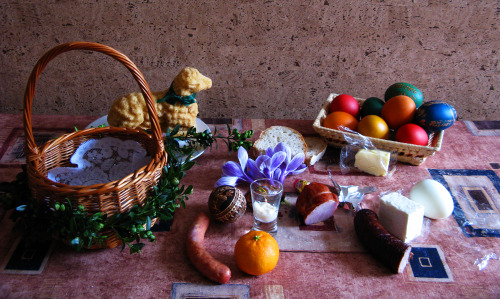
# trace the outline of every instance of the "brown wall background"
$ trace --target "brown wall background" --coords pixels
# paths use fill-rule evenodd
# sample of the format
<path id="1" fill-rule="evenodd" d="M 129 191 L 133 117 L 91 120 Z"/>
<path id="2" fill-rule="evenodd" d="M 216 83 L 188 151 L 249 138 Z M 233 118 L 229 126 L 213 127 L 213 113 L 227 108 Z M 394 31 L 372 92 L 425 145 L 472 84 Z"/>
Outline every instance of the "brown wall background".
<path id="1" fill-rule="evenodd" d="M 500 38 L 500 2 L 496 0 L 476 1 L 433 0 L 395 1 L 390 0 L 316 1 L 227 1 L 223 0 L 189 1 L 146 0 L 140 1 L 73 1 L 69 0 L 35 1 L 2 1 L 0 5 L 0 113 L 21 113 L 24 89 L 30 72 L 37 60 L 49 49 L 61 43 L 80 40 L 98 42 L 111 46 L 130 57 L 143 72 L 152 90 L 166 90 L 175 75 L 185 66 L 194 66 L 213 80 L 213 89 L 197 94 L 201 117 L 228 117 L 314 119 L 329 93 L 345 93 L 364 98 L 372 96 L 383 97 L 386 87 L 396 82 L 409 82 L 420 88 L 426 100 L 443 100 L 455 106 L 461 120 L 500 119 L 500 71 L 499 64 Z M 131 76 L 119 63 L 102 54 L 83 52 L 70 52 L 53 60 L 39 78 L 32 113 L 50 114 L 104 115 L 115 98 L 139 89 Z"/>

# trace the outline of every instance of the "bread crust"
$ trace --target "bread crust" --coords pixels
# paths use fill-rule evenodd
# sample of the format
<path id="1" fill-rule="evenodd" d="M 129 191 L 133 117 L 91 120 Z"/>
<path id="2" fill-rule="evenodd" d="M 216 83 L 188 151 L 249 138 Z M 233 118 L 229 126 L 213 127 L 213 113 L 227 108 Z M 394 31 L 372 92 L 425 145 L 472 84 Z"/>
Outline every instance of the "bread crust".
<path id="1" fill-rule="evenodd" d="M 304 137 L 308 147 L 308 151 L 306 157 L 305 164 L 309 166 L 313 165 L 317 162 L 323 157 L 326 152 L 327 148 L 327 142 L 321 137 L 314 136 L 310 136 L 308 137 Z"/>
<path id="2" fill-rule="evenodd" d="M 308 148 L 307 144 L 304 138 L 301 133 L 294 129 L 289 127 L 283 126 L 272 126 L 262 131 L 258 139 L 253 144 L 252 151 L 255 156 L 258 156 L 266 153 L 267 148 L 271 147 L 274 148 L 280 141 L 286 144 L 292 149 L 292 157 L 301 152 L 304 153 L 304 157 L 306 157 Z M 296 138 L 293 140 L 291 140 L 285 136 L 277 136 L 273 135 L 274 132 L 281 130 Z M 299 146 L 300 150 L 296 148 Z"/>

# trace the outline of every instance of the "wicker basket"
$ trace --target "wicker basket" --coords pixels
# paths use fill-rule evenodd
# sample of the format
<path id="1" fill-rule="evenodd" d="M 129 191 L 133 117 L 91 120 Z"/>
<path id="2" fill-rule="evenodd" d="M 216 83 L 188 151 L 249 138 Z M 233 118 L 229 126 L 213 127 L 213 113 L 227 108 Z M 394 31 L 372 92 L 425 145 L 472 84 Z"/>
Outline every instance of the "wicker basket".
<path id="1" fill-rule="evenodd" d="M 440 150 L 443 138 L 444 132 L 443 130 L 438 133 L 432 133 L 429 137 L 429 142 L 427 146 L 422 146 L 375 138 L 369 138 L 375 147 L 384 150 L 397 152 L 397 161 L 407 163 L 414 165 L 421 165 L 428 157 L 433 155 Z M 344 147 L 347 143 L 344 137 L 344 133 L 348 136 L 355 137 L 355 134 L 350 133 L 324 127 L 323 125 L 323 121 L 329 112 L 329 106 L 332 101 L 339 94 L 330 94 L 328 98 L 324 103 L 318 115 L 313 124 L 314 130 L 319 134 L 331 145 L 337 147 Z M 365 99 L 356 98 L 361 105 Z"/>
<path id="2" fill-rule="evenodd" d="M 136 204 L 143 205 L 160 178 L 167 161 L 167 155 L 164 149 L 161 130 L 151 92 L 142 74 L 131 60 L 121 53 L 107 46 L 95 43 L 81 42 L 75 42 L 60 45 L 53 48 L 40 58 L 33 69 L 28 81 L 24 97 L 24 130 L 26 146 L 26 162 L 30 188 L 34 199 L 51 206 L 56 202 L 65 202 L 68 197 L 74 205 L 83 205 L 89 213 L 101 212 L 110 216 L 115 214 L 127 212 Z M 122 63 L 130 72 L 139 85 L 144 96 L 151 121 L 151 135 L 141 130 L 113 127 L 91 128 L 70 133 L 48 142 L 42 146 L 38 147 L 35 142 L 32 129 L 31 110 L 37 79 L 44 68 L 52 59 L 61 54 L 73 50 L 87 50 L 99 52 L 108 55 Z M 70 165 L 70 158 L 81 143 L 93 138 L 100 138 L 108 136 L 129 140 L 134 140 L 140 143 L 152 158 L 149 164 L 119 180 L 103 184 L 97 184 L 89 186 L 72 186 L 52 181 L 46 177 L 49 170 L 59 167 L 66 167 Z M 103 247 L 112 248 L 122 243 L 112 231 L 104 232 L 108 237 L 103 245 L 91 248 Z"/>

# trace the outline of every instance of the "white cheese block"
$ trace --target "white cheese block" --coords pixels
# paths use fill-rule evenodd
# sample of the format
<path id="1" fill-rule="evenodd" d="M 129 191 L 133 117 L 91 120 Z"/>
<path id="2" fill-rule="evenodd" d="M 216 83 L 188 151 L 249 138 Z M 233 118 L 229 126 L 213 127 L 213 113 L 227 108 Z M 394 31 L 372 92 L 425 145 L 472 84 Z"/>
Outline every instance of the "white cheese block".
<path id="1" fill-rule="evenodd" d="M 376 176 L 383 176 L 387 175 L 389 166 L 390 158 L 390 152 L 378 150 L 373 150 L 361 149 L 356 153 L 355 158 L 355 162 L 354 166 L 360 170 Z"/>
<path id="2" fill-rule="evenodd" d="M 393 192 L 380 197 L 379 219 L 383 227 L 388 231 L 406 243 L 416 238 L 421 234 L 425 208 L 422 204 L 415 202 L 396 192 Z"/>

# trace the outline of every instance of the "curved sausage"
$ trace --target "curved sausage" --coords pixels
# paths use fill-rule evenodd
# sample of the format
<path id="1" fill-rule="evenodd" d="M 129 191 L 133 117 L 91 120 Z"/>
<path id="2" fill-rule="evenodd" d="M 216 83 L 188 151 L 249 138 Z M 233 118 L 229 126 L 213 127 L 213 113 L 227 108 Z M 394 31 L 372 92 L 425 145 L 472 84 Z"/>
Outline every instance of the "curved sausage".
<path id="1" fill-rule="evenodd" d="M 231 271 L 228 266 L 213 258 L 204 248 L 204 241 L 205 233 L 209 226 L 210 220 L 209 216 L 204 212 L 199 213 L 191 227 L 186 242 L 186 248 L 188 256 L 194 266 L 204 275 L 208 278 L 219 283 L 224 284 L 228 282 L 231 276 Z"/>
<path id="2" fill-rule="evenodd" d="M 402 273 L 412 255 L 411 250 L 411 246 L 405 243 L 387 231 L 380 223 L 377 215 L 374 211 L 367 209 L 362 209 L 356 213 L 354 220 L 354 225 L 356 233 L 362 244 L 380 261 L 390 268 L 395 273 Z"/>

